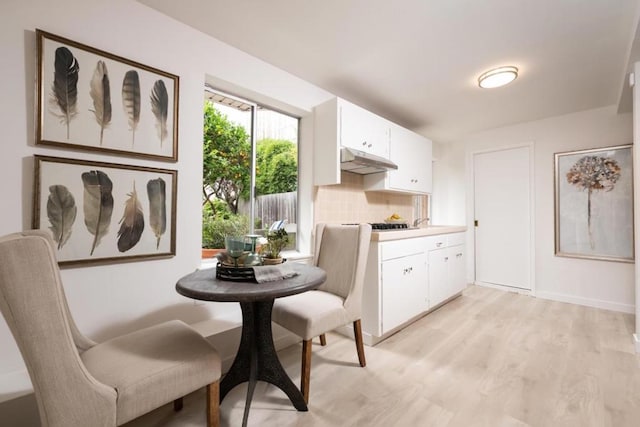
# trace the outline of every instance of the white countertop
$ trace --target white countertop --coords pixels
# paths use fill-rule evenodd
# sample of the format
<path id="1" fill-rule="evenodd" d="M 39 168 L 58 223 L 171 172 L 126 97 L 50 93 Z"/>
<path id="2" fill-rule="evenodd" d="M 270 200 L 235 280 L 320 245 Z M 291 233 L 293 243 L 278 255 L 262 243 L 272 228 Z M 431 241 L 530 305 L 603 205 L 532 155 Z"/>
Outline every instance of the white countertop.
<path id="1" fill-rule="evenodd" d="M 373 231 L 371 237 L 371 241 L 378 241 L 380 242 L 427 236 L 461 232 L 465 232 L 468 228 L 465 226 L 441 225 L 433 225 L 435 226 L 430 226 L 415 228 L 396 230 L 398 231 Z"/>

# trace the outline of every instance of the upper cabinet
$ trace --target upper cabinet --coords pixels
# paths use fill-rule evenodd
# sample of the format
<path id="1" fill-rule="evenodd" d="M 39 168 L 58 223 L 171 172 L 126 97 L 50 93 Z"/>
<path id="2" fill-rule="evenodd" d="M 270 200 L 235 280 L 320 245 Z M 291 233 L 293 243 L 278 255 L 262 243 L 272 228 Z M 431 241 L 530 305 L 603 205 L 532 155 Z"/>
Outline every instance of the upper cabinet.
<path id="1" fill-rule="evenodd" d="M 339 98 L 334 98 L 314 108 L 314 185 L 331 185 L 340 183 L 340 146 L 349 147 L 389 159 L 390 122 L 364 109 Z"/>
<path id="2" fill-rule="evenodd" d="M 339 115 L 340 141 L 340 145 L 344 147 L 349 147 L 389 159 L 389 147 L 390 123 L 384 119 L 357 106 L 342 100 L 337 100 L 337 114 Z"/>
<path id="3" fill-rule="evenodd" d="M 334 98 L 314 108 L 314 185 L 332 185 L 341 183 L 340 156 L 340 147 L 347 147 L 362 151 L 391 160 L 398 165 L 398 169 L 364 175 L 364 191 L 385 191 L 415 194 L 427 194 L 432 192 L 432 144 L 430 140 L 340 98 Z"/>
<path id="4" fill-rule="evenodd" d="M 390 131 L 390 160 L 398 165 L 398 169 L 390 171 L 385 174 L 367 175 L 364 179 L 364 186 L 366 191 L 387 191 L 417 194 L 430 194 L 432 190 L 432 142 L 428 139 L 405 128 L 392 124 Z"/>

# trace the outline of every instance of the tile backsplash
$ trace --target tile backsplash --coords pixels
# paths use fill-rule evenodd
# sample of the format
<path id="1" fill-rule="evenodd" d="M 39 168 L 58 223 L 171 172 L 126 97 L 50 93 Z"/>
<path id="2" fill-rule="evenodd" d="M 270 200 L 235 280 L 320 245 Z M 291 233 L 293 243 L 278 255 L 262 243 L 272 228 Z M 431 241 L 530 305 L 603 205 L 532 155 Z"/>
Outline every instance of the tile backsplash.
<path id="1" fill-rule="evenodd" d="M 409 221 L 413 221 L 414 203 L 413 196 L 382 192 L 364 192 L 363 176 L 342 171 L 341 178 L 341 184 L 336 185 L 316 187 L 314 209 L 315 223 L 325 222 L 330 223 L 346 223 L 381 222 L 395 212 Z"/>

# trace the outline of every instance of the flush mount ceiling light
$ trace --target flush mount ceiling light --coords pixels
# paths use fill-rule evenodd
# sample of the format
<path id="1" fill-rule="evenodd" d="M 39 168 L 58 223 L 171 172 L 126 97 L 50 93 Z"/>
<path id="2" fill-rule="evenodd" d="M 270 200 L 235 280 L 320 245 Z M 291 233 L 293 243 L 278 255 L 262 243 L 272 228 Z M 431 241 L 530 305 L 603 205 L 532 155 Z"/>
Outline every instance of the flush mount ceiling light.
<path id="1" fill-rule="evenodd" d="M 503 66 L 488 71 L 482 74 L 478 78 L 478 83 L 481 88 L 494 88 L 503 86 L 511 82 L 517 78 L 518 74 L 518 69 L 513 66 Z"/>

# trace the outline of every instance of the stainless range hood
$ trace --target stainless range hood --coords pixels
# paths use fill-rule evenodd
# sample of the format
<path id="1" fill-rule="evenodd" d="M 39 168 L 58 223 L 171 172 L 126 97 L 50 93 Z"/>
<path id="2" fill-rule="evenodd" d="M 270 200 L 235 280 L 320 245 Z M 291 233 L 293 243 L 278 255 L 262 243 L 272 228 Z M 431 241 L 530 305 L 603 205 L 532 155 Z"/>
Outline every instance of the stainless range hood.
<path id="1" fill-rule="evenodd" d="M 340 153 L 341 163 L 341 170 L 363 175 L 384 172 L 388 170 L 397 170 L 398 166 L 389 160 L 366 152 L 350 148 L 342 147 Z"/>

